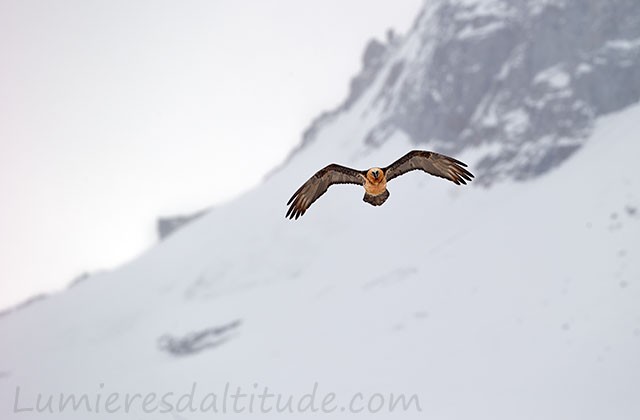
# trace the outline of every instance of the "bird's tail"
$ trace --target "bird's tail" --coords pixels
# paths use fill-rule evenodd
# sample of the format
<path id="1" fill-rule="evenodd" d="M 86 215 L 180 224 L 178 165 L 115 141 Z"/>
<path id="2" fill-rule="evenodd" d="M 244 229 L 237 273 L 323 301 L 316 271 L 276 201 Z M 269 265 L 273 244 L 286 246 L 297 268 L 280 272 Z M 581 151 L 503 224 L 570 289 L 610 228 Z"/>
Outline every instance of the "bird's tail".
<path id="1" fill-rule="evenodd" d="M 385 191 L 381 194 L 377 195 L 373 195 L 366 193 L 365 194 L 362 200 L 374 206 L 379 206 L 381 205 L 386 201 L 390 194 L 389 191 L 385 189 Z"/>

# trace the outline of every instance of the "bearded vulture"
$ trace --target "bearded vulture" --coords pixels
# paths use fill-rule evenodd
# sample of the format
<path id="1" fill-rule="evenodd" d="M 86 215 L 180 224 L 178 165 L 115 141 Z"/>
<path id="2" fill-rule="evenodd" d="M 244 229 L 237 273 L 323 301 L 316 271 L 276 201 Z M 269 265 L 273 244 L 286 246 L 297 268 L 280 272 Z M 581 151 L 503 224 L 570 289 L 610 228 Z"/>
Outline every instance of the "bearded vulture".
<path id="1" fill-rule="evenodd" d="M 286 204 L 290 206 L 285 217 L 296 219 L 305 214 L 308 208 L 334 184 L 352 184 L 363 185 L 365 192 L 363 201 L 375 206 L 380 206 L 386 201 L 390 194 L 386 187 L 388 181 L 413 170 L 421 170 L 432 175 L 450 180 L 458 185 L 465 184 L 475 176 L 465 169 L 466 164 L 453 158 L 433 152 L 416 150 L 408 153 L 390 165 L 384 168 L 373 167 L 365 171 L 358 170 L 335 164 L 330 164 L 316 173 L 296 191 Z"/>

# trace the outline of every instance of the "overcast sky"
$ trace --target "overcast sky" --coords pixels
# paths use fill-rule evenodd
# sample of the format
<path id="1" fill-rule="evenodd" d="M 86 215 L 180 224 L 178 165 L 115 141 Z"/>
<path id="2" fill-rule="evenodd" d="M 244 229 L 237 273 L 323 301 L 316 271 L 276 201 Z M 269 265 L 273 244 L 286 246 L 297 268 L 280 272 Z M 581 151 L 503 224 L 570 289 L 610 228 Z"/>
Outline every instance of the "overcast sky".
<path id="1" fill-rule="evenodd" d="M 383 40 L 388 27 L 405 34 L 419 9 L 422 0 L 208 0 L 204 1 L 120 0 L 0 0 L 0 247 L 0 308 L 14 304 L 33 294 L 61 289 L 82 272 L 113 268 L 143 252 L 155 242 L 155 221 L 158 216 L 192 212 L 230 199 L 253 186 L 295 146 L 313 117 L 339 104 L 347 93 L 349 80 L 359 69 L 364 46 L 372 36 Z M 223 175 L 238 166 L 243 169 L 232 178 Z"/>

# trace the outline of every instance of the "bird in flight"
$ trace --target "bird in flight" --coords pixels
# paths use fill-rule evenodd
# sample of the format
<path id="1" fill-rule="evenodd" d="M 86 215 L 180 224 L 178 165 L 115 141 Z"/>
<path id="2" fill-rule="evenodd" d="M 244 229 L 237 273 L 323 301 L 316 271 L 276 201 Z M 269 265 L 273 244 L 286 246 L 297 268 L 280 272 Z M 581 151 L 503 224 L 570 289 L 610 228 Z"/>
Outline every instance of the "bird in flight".
<path id="1" fill-rule="evenodd" d="M 453 158 L 430 151 L 415 150 L 408 153 L 390 165 L 384 168 L 375 167 L 362 171 L 335 164 L 330 164 L 316 173 L 296 191 L 287 203 L 289 207 L 285 217 L 292 219 L 296 219 L 305 214 L 308 208 L 334 184 L 353 184 L 362 185 L 365 190 L 364 201 L 374 206 L 380 206 L 386 201 L 390 194 L 387 188 L 387 182 L 401 175 L 414 170 L 421 170 L 432 175 L 450 180 L 458 185 L 471 181 L 474 176 L 466 168 L 466 164 Z"/>

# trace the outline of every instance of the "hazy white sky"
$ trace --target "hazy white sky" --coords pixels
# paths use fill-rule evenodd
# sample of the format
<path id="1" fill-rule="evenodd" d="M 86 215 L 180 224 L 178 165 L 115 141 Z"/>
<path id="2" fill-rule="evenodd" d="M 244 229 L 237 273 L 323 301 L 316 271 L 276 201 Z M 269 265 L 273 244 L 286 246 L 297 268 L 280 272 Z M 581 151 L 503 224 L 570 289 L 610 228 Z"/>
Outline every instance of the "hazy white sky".
<path id="1" fill-rule="evenodd" d="M 160 215 L 191 212 L 230 199 L 254 185 L 297 144 L 310 121 L 323 110 L 335 107 L 347 94 L 349 78 L 357 72 L 365 43 L 374 36 L 382 40 L 389 26 L 404 34 L 418 11 L 423 0 L 202 0 L 198 1 L 126 0 L 0 0 L 0 243 L 0 309 L 36 293 L 60 289 L 84 271 L 108 269 L 131 259 L 155 242 L 155 219 Z M 231 179 L 224 174 L 238 166 L 244 169 Z"/>

